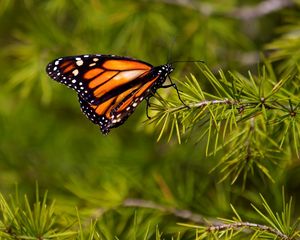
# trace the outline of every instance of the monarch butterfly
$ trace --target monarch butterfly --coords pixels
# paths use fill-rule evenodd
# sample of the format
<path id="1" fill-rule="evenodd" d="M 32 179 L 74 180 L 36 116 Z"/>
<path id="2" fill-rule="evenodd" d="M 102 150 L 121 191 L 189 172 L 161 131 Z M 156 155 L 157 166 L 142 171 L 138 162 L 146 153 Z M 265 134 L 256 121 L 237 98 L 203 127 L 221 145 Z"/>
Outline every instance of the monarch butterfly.
<path id="1" fill-rule="evenodd" d="M 95 124 L 99 125 L 100 129 L 103 134 L 108 134 L 111 128 L 115 128 L 123 124 L 141 102 L 146 99 L 148 107 L 149 98 L 155 93 L 158 88 L 173 86 L 177 89 L 173 83 L 167 86 L 162 86 L 166 79 L 174 69 L 170 63 L 158 66 L 153 66 L 146 62 L 128 57 L 112 55 L 105 55 L 95 54 L 93 55 L 83 55 L 64 57 L 56 59 L 47 65 L 46 70 L 49 76 L 53 79 L 73 89 L 77 92 L 82 112 Z"/>

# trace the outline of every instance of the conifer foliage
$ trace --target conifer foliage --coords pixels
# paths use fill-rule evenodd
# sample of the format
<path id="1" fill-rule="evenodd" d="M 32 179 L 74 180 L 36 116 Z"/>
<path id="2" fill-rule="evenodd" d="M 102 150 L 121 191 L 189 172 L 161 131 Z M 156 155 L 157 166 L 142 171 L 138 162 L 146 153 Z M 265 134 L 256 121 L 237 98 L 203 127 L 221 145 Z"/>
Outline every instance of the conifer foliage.
<path id="1" fill-rule="evenodd" d="M 184 1 L 178 0 L 132 1 L 73 0 L 69 1 L 1 0 L 0 5 L 0 62 L 2 88 L 0 98 L 0 239 L 180 239 L 196 240 L 205 239 L 280 239 L 289 240 L 300 239 L 300 163 L 300 2 L 296 0 L 230 1 Z M 96 53 L 129 56 L 157 65 L 173 62 L 175 69 L 170 78 L 177 85 L 178 93 L 172 88 L 160 88 L 147 104 L 141 104 L 124 124 L 105 137 L 81 114 L 75 93 L 48 78 L 45 70 L 46 64 L 57 57 Z M 144 113 L 147 107 L 150 118 Z"/>

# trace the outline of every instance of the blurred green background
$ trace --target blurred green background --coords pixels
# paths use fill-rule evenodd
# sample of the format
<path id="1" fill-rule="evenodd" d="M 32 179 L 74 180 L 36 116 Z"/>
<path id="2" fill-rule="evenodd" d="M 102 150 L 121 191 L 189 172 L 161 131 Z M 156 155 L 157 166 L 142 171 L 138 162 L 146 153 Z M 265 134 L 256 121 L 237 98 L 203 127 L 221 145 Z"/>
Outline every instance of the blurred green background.
<path id="1" fill-rule="evenodd" d="M 293 195 L 299 188 L 299 178 L 288 179 L 287 174 L 279 171 L 276 183 L 256 178 L 242 191 L 242 183 L 231 184 L 227 182 L 218 183 L 218 172 L 209 172 L 218 162 L 218 158 L 205 156 L 205 146 L 192 141 L 179 145 L 175 139 L 168 142 L 164 139 L 156 141 L 158 134 L 154 126 L 143 123 L 146 119 L 145 110 L 146 104 L 142 103 L 125 124 L 105 136 L 100 133 L 98 126 L 94 125 L 81 113 L 75 92 L 50 79 L 44 71 L 47 63 L 58 57 L 94 53 L 130 56 L 157 65 L 166 63 L 170 54 L 173 60 L 204 60 L 212 70 L 235 70 L 245 74 L 250 69 L 256 71 L 260 53 L 278 34 L 278 26 L 283 25 L 290 13 L 297 15 L 297 8 L 280 11 L 257 18 L 242 19 L 235 15 L 235 10 L 250 5 L 257 5 L 260 1 L 215 0 L 206 1 L 88 0 L 54 0 L 48 1 L 26 0 L 0 0 L 0 80 L 1 84 L 0 99 L 0 190 L 4 195 L 14 192 L 16 183 L 21 193 L 34 194 L 36 181 L 41 191 L 48 190 L 50 198 L 56 199 L 57 207 L 63 212 L 73 213 L 75 205 L 88 216 L 96 209 L 111 209 L 100 216 L 99 228 L 108 235 L 121 235 L 130 224 L 135 213 L 140 216 L 139 223 L 154 232 L 157 224 L 164 232 L 171 233 L 181 228 L 174 223 L 182 220 L 150 210 L 137 210 L 130 208 L 116 208 L 124 199 L 131 198 L 147 199 L 164 205 L 193 211 L 208 217 L 228 217 L 232 215 L 229 203 L 239 206 L 246 214 L 250 207 L 249 201 L 258 202 L 258 192 L 263 193 L 277 208 L 280 204 L 282 186 L 287 186 L 288 195 Z M 198 68 L 192 63 L 175 65 L 176 69 L 172 76 L 178 81 L 183 81 L 189 73 L 197 74 Z M 296 176 L 300 169 L 298 163 L 285 169 L 296 173 L 291 176 Z M 169 94 L 177 94 L 171 89 Z M 163 89 L 159 93 L 169 92 Z"/>

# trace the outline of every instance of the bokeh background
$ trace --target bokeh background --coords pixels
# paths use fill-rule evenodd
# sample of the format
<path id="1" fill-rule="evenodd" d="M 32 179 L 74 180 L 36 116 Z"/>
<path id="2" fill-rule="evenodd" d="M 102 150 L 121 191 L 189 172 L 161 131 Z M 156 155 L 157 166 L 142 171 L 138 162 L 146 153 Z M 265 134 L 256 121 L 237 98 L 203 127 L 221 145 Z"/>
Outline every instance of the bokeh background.
<path id="1" fill-rule="evenodd" d="M 239 181 L 233 185 L 226 181 L 219 183 L 218 171 L 209 172 L 218 162 L 218 158 L 205 156 L 205 146 L 192 140 L 179 145 L 175 137 L 169 141 L 164 138 L 157 142 L 158 132 L 154 125 L 147 124 L 145 110 L 146 104 L 142 103 L 125 124 L 105 136 L 100 133 L 98 126 L 94 125 L 81 113 L 75 92 L 50 79 L 44 71 L 47 63 L 58 57 L 72 55 L 97 53 L 129 56 L 143 60 L 155 65 L 164 64 L 170 59 L 175 60 L 203 60 L 215 73 L 219 68 L 245 73 L 249 70 L 255 72 L 261 59 L 260 53 L 268 54 L 266 46 L 282 33 L 281 26 L 287 23 L 290 16 L 299 17 L 299 7 L 296 2 L 282 1 L 287 3 L 282 8 L 266 14 L 248 15 L 245 7 L 257 7 L 262 1 L 213 0 L 209 1 L 129 0 L 54 0 L 48 1 L 26 0 L 0 0 L 0 83 L 0 192 L 6 196 L 14 192 L 16 187 L 21 194 L 34 195 L 37 182 L 41 193 L 48 190 L 50 199 L 56 199 L 57 211 L 64 214 L 73 215 L 76 206 L 86 218 L 96 215 L 99 221 L 97 225 L 99 231 L 109 239 L 119 235 L 126 239 L 134 225 L 134 221 L 138 222 L 137 236 L 143 236 L 149 227 L 149 236 L 155 236 L 156 226 L 167 235 L 186 231 L 175 223 L 186 221 L 173 215 L 151 209 L 139 209 L 121 206 L 124 200 L 131 198 L 149 200 L 165 206 L 189 210 L 207 217 L 232 217 L 231 203 L 241 209 L 246 216 L 250 209 L 249 201 L 258 202 L 260 193 L 272 200 L 275 209 L 281 202 L 281 187 L 285 185 L 288 196 L 293 195 L 299 187 L 299 178 L 288 179 L 287 174 L 280 172 L 276 183 L 253 176 L 253 181 L 245 190 Z M 172 76 L 177 81 L 184 81 L 186 75 L 192 73 L 197 76 L 199 70 L 194 63 L 177 64 Z M 158 92 L 166 97 L 177 94 L 173 89 L 162 89 Z M 289 169 L 295 172 L 299 172 L 299 162 Z M 200 82 L 203 87 L 208 83 Z"/>

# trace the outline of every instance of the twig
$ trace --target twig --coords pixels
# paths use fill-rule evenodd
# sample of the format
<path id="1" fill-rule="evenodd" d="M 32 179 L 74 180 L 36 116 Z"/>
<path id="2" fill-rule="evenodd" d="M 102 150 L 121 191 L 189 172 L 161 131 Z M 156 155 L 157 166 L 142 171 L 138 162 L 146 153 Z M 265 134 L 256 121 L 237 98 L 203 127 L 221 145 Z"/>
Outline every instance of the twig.
<path id="1" fill-rule="evenodd" d="M 207 223 L 207 222 L 202 215 L 196 214 L 188 210 L 182 210 L 170 207 L 165 206 L 155 203 L 151 201 L 140 199 L 126 199 L 123 203 L 124 208 L 125 207 L 133 207 L 146 208 L 158 210 L 162 212 L 168 213 L 172 214 L 177 217 L 188 220 L 193 221 L 193 222 L 202 224 Z"/>
<path id="2" fill-rule="evenodd" d="M 209 222 L 213 222 L 213 225 L 208 226 L 205 230 L 208 232 L 225 231 L 229 229 L 234 229 L 247 228 L 252 230 L 255 229 L 259 229 L 260 231 L 264 231 L 275 235 L 284 240 L 291 240 L 288 236 L 276 229 L 265 225 L 247 222 L 237 222 L 228 224 L 224 224 L 216 219 L 210 219 L 208 220 L 201 215 L 194 213 L 189 210 L 183 210 L 165 206 L 158 204 L 154 202 L 142 199 L 127 199 L 123 202 L 122 206 L 126 207 L 130 207 L 147 208 L 161 211 L 167 213 L 172 214 L 177 217 L 191 221 L 200 224 L 209 225 Z"/>
<path id="3" fill-rule="evenodd" d="M 290 7 L 294 5 L 294 2 L 291 0 L 266 0 L 254 6 L 241 7 L 234 10 L 230 12 L 224 14 L 225 16 L 233 18 L 240 20 L 246 20 L 255 19 L 264 16 L 273 12 L 278 11 L 287 7 Z M 198 11 L 201 15 L 208 16 L 215 15 L 219 15 L 214 8 L 213 5 L 205 3 L 192 1 L 193 0 L 160 0 L 168 4 L 178 5 Z"/>
<path id="4" fill-rule="evenodd" d="M 223 104 L 232 105 L 237 105 L 240 103 L 234 100 L 225 99 L 223 100 L 204 100 L 204 101 L 192 104 L 187 105 L 192 108 L 198 108 L 209 105 Z"/>
<path id="5" fill-rule="evenodd" d="M 222 104 L 231 105 L 240 105 L 240 107 L 244 107 L 248 104 L 243 104 L 235 100 L 224 99 L 222 100 L 204 100 L 200 102 L 187 104 L 188 105 L 181 105 L 177 107 L 171 109 L 170 111 L 176 111 L 187 108 L 187 107 L 192 108 L 199 108 L 204 107 L 210 105 L 218 105 Z"/>
<path id="6" fill-rule="evenodd" d="M 237 109 L 241 114 L 244 110 L 246 106 L 247 107 L 253 105 L 254 103 L 241 102 L 237 100 L 224 98 L 225 99 L 219 100 L 204 100 L 199 102 L 182 105 L 172 108 L 169 109 L 170 112 L 175 111 L 181 110 L 182 109 L 186 109 L 187 107 L 192 108 L 199 108 L 204 107 L 210 105 L 224 105 L 235 106 L 239 107 Z M 276 107 L 269 105 L 264 104 L 267 109 L 277 109 Z M 273 104 L 276 104 L 277 102 L 278 101 L 273 101 Z"/>
<path id="7" fill-rule="evenodd" d="M 161 1 L 168 4 L 177 5 L 192 9 L 197 11 L 202 15 L 206 16 L 210 16 L 214 13 L 214 9 L 212 5 L 210 4 L 205 3 L 195 2 L 191 0 L 159 0 Z"/>
<path id="8" fill-rule="evenodd" d="M 277 236 L 282 239 L 287 240 L 291 239 L 291 238 L 278 230 L 265 225 L 247 222 L 237 222 L 235 223 L 227 224 L 215 225 L 209 226 L 209 227 L 205 229 L 210 232 L 220 231 L 224 231 L 230 229 L 235 229 L 244 228 L 253 229 L 253 228 L 273 234 Z"/>
<path id="9" fill-rule="evenodd" d="M 261 17 L 276 11 L 278 11 L 284 8 L 293 6 L 294 2 L 291 0 L 266 0 L 254 6 L 244 7 L 237 9 L 230 13 L 231 16 L 238 19 L 245 20 L 253 19 Z"/>

